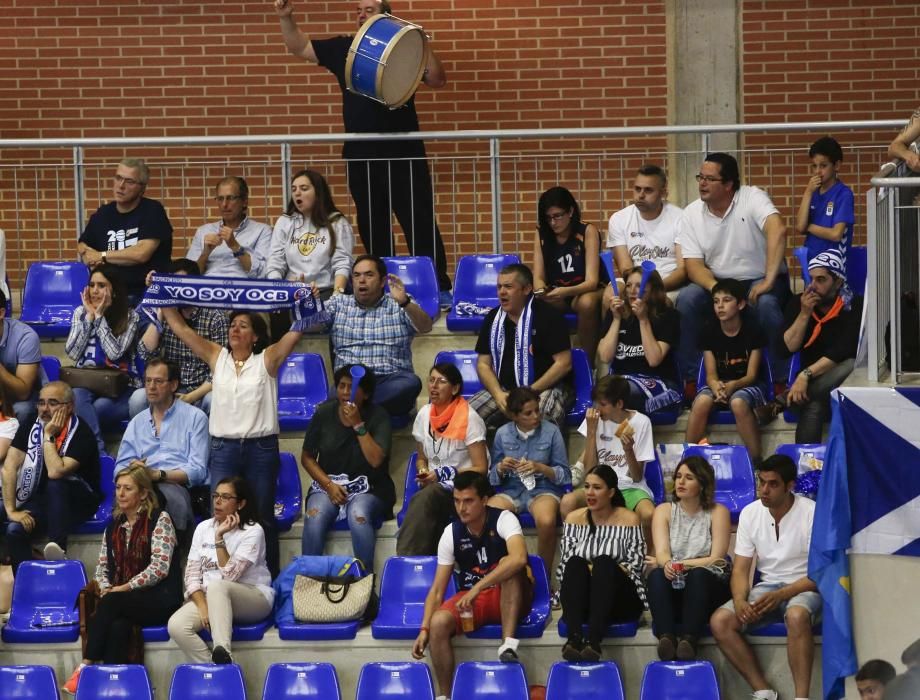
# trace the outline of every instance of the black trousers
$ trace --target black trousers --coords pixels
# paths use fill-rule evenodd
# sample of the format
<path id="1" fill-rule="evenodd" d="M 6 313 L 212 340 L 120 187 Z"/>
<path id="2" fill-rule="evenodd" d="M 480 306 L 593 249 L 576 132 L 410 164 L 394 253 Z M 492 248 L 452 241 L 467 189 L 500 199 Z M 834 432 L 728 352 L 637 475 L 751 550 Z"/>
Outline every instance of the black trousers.
<path id="1" fill-rule="evenodd" d="M 391 227 L 391 211 L 395 213 L 404 233 L 408 249 L 412 255 L 430 257 L 434 262 L 440 289 L 448 290 L 452 287 L 447 272 L 446 254 L 441 234 L 435 220 L 431 179 L 427 159 L 421 158 L 409 160 L 347 160 L 348 183 L 357 211 L 359 233 L 365 248 L 370 253 L 383 257 L 394 255 L 394 243 Z"/>
<path id="2" fill-rule="evenodd" d="M 681 590 L 675 590 L 670 582 L 665 576 L 662 568 L 655 568 L 647 579 L 647 592 L 651 613 L 659 636 L 663 634 L 686 634 L 697 638 L 701 637 L 712 613 L 732 596 L 728 579 L 721 579 L 705 568 L 693 568 L 686 573 L 686 587 Z"/>
<path id="3" fill-rule="evenodd" d="M 594 558 L 592 568 L 583 557 L 571 557 L 566 564 L 561 587 L 562 616 L 568 626 L 570 636 L 579 636 L 585 622 L 589 627 L 588 642 L 599 647 L 607 626 L 613 622 L 627 622 L 637 620 L 643 611 L 644 607 L 633 582 L 614 560 L 608 556 Z"/>
<path id="4" fill-rule="evenodd" d="M 128 662 L 128 648 L 132 626 L 136 624 L 143 627 L 164 625 L 179 606 L 180 601 L 177 594 L 169 592 L 166 586 L 161 584 L 152 588 L 144 588 L 123 592 L 115 592 L 107 594 L 98 603 L 95 615 L 90 621 L 87 627 L 87 637 L 86 654 L 88 659 L 109 664 L 123 664 Z"/>

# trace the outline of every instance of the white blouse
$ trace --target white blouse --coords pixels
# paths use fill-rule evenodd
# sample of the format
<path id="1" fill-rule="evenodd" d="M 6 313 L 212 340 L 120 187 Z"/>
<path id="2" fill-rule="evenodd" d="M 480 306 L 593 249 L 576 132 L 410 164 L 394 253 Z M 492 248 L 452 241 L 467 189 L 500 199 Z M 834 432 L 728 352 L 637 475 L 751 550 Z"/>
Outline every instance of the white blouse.
<path id="1" fill-rule="evenodd" d="M 209 431 L 211 436 L 232 439 L 253 438 L 276 435 L 280 432 L 277 409 L 278 403 L 277 379 L 269 375 L 264 360 L 264 352 L 250 355 L 238 375 L 229 349 L 222 348 L 214 367 L 211 411 L 209 419 Z"/>

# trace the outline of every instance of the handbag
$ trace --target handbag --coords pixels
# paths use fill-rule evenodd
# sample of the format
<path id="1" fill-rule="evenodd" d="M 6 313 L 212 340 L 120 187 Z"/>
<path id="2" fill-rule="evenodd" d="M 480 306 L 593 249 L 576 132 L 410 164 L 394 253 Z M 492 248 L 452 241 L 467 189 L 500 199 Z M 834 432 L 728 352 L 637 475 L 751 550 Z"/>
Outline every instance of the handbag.
<path id="1" fill-rule="evenodd" d="M 327 623 L 351 621 L 365 619 L 368 612 L 375 612 L 372 602 L 375 597 L 374 588 L 374 574 L 359 576 L 344 573 L 351 568 L 353 562 L 348 562 L 336 576 L 315 576 L 297 575 L 293 586 L 292 597 L 294 617 L 298 622 L 315 623 Z"/>
<path id="2" fill-rule="evenodd" d="M 79 626 L 82 658 L 87 658 L 88 624 L 95 615 L 97 607 L 101 599 L 99 587 L 96 580 L 92 579 L 78 594 Z M 127 659 L 125 663 L 143 665 L 144 661 L 144 641 L 141 625 L 133 624 L 131 629 L 127 647 Z"/>
<path id="3" fill-rule="evenodd" d="M 126 372 L 114 368 L 76 367 L 63 367 L 60 371 L 60 379 L 74 388 L 85 388 L 98 396 L 113 399 L 119 398 L 129 386 L 129 377 Z"/>

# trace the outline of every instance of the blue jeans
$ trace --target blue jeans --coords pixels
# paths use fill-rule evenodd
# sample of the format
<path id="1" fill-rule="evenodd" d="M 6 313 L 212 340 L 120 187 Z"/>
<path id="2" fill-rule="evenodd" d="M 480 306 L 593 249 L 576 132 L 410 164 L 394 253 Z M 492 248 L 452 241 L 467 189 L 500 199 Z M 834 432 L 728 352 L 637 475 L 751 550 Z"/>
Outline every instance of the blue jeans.
<path id="1" fill-rule="evenodd" d="M 148 408 L 148 403 L 146 395 L 146 391 L 143 387 L 135 390 L 131 395 L 129 401 L 129 417 L 133 419 L 138 414 Z M 210 392 L 200 400 L 194 404 L 208 415 L 210 411 L 212 393 Z"/>
<path id="2" fill-rule="evenodd" d="M 695 284 L 690 284 L 681 290 L 675 305 L 681 316 L 681 336 L 677 351 L 681 370 L 688 381 L 696 380 L 702 353 L 700 346 L 700 335 L 707 322 L 715 320 L 712 297 L 708 291 Z M 784 380 L 788 371 L 788 359 L 783 340 L 784 309 L 790 295 L 788 275 L 779 275 L 770 291 L 760 296 L 755 305 L 746 307 L 745 318 L 755 318 L 769 341 L 770 359 L 775 378 L 780 381 Z M 746 291 L 763 278 L 741 281 Z"/>
<path id="3" fill-rule="evenodd" d="M 241 476 L 247 481 L 253 491 L 260 523 L 265 531 L 267 564 L 273 578 L 279 574 L 279 543 L 274 511 L 277 479 L 280 467 L 280 458 L 277 434 L 255 438 L 235 439 L 210 437 L 209 467 L 211 491 L 224 477 Z"/>
<path id="4" fill-rule="evenodd" d="M 61 479 L 46 479 L 42 491 L 31 496 L 18 510 L 30 512 L 35 522 L 32 532 L 26 532 L 22 525 L 8 520 L 4 504 L 0 502 L 0 530 L 6 538 L 14 573 L 22 561 L 32 560 L 31 545 L 32 541 L 47 533 L 49 540 L 56 542 L 61 548 L 66 550 L 68 534 L 72 529 L 85 521 L 95 513 L 101 500 L 99 495 L 93 492 L 85 482 L 79 480 Z"/>
<path id="5" fill-rule="evenodd" d="M 385 515 L 384 503 L 371 493 L 357 494 L 346 506 L 347 517 L 353 545 L 354 556 L 359 559 L 368 571 L 373 571 L 376 540 L 375 521 L 380 521 Z M 335 522 L 339 512 L 339 506 L 335 505 L 325 493 L 314 493 L 307 499 L 302 542 L 302 554 L 307 555 L 322 555 L 327 534 Z"/>
<path id="6" fill-rule="evenodd" d="M 74 388 L 75 412 L 92 430 L 99 446 L 100 455 L 106 453 L 102 432 L 103 427 L 107 428 L 120 427 L 120 423 L 129 419 L 129 400 L 133 390 L 129 388 L 120 396 L 116 399 L 101 397 L 84 388 Z"/>
<path id="7" fill-rule="evenodd" d="M 422 385 L 418 376 L 411 372 L 397 372 L 389 375 L 378 375 L 376 387 L 374 394 L 373 402 L 382 407 L 392 416 L 405 415 L 411 413 L 416 405 L 416 400 L 421 391 Z"/>

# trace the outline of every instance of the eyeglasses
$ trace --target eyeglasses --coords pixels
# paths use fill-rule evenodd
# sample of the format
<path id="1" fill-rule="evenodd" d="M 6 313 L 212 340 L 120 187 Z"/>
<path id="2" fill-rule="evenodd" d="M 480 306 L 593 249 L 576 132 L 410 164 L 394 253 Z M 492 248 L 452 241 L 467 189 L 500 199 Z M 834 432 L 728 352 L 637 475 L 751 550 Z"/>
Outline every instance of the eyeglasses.
<path id="1" fill-rule="evenodd" d="M 555 222 L 559 221 L 570 214 L 568 212 L 562 212 L 564 213 L 550 214 L 546 215 L 545 218 L 547 222 Z"/>
<path id="2" fill-rule="evenodd" d="M 162 386 L 170 381 L 169 379 L 155 378 L 151 377 L 149 378 L 145 378 L 145 384 L 148 385 Z"/>
<path id="3" fill-rule="evenodd" d="M 233 500 L 238 500 L 237 496 L 224 493 L 216 492 L 212 494 L 212 500 L 215 502 L 223 502 Z"/>
<path id="4" fill-rule="evenodd" d="M 446 378 L 442 377 L 429 377 L 427 382 L 431 385 L 446 385 L 450 383 Z"/>
<path id="5" fill-rule="evenodd" d="M 46 406 L 54 408 L 71 403 L 72 402 L 66 401 L 60 401 L 56 399 L 43 399 L 39 398 L 37 402 L 38 407 Z"/>
<path id="6" fill-rule="evenodd" d="M 242 199 L 242 195 L 218 195 L 214 197 L 214 201 L 219 203 L 230 202 L 234 202 Z"/>
<path id="7" fill-rule="evenodd" d="M 707 176 L 699 173 L 695 176 L 696 182 L 702 182 L 704 181 L 710 183 L 720 182 L 724 182 L 724 178 L 713 176 Z"/>
<path id="8" fill-rule="evenodd" d="M 125 185 L 132 186 L 141 185 L 145 184 L 136 179 L 132 178 L 126 178 L 118 174 L 116 174 L 114 178 L 116 184 L 120 184 L 124 183 Z"/>

